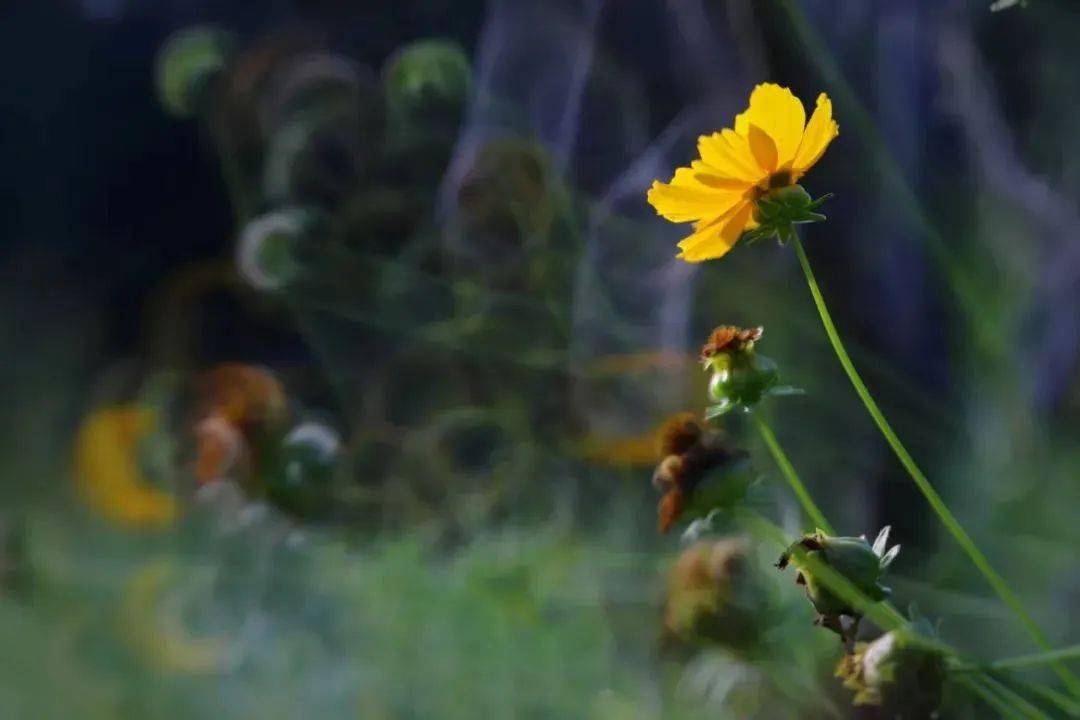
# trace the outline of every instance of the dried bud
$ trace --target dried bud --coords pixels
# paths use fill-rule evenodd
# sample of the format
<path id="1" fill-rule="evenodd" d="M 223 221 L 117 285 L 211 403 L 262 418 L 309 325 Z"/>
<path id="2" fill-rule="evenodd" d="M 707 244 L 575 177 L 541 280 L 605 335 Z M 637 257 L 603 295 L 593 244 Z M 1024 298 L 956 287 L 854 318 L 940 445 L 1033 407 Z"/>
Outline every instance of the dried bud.
<path id="1" fill-rule="evenodd" d="M 245 429 L 259 425 L 281 425 L 287 417 L 288 409 L 286 394 L 280 382 L 269 370 L 257 366 L 238 363 L 224 363 L 214 367 L 199 378 L 197 391 L 203 416 L 218 415 L 228 422 Z"/>
<path id="2" fill-rule="evenodd" d="M 706 362 L 715 355 L 725 350 L 736 351 L 741 351 L 753 349 L 753 344 L 763 336 L 763 326 L 745 329 L 734 326 L 728 325 L 716 327 L 701 350 L 701 360 Z"/>
<path id="3" fill-rule="evenodd" d="M 679 455 L 685 452 L 698 442 L 702 434 L 702 428 L 696 417 L 691 413 L 681 413 L 672 417 L 664 424 L 659 433 L 660 456 Z"/>
<path id="4" fill-rule="evenodd" d="M 770 359 L 755 353 L 755 343 L 763 336 L 763 328 L 742 329 L 732 326 L 722 326 L 715 329 L 701 351 L 701 358 L 706 370 L 712 373 L 709 385 L 709 396 L 716 404 L 709 408 L 707 417 L 715 417 L 737 408 L 747 409 L 754 406 L 764 395 L 775 387 L 778 377 L 777 365 Z"/>
<path id="5" fill-rule="evenodd" d="M 815 576 L 811 564 L 801 559 L 798 550 L 805 556 L 830 567 L 849 581 L 859 592 L 872 601 L 881 601 L 888 597 L 890 590 L 879 583 L 880 579 L 899 552 L 899 545 L 885 551 L 890 528 L 885 526 L 871 547 L 865 537 L 832 537 L 819 530 L 798 540 L 780 557 L 777 567 L 782 570 L 792 561 L 799 571 L 795 582 L 805 586 L 807 595 L 819 614 L 817 622 L 840 635 L 842 640 L 849 646 L 853 642 L 861 615 L 851 603 L 831 590 Z"/>
<path id="6" fill-rule="evenodd" d="M 855 693 L 853 701 L 855 705 L 874 705 L 882 707 L 882 716 L 899 720 L 925 720 L 936 717 L 942 698 L 942 693 L 946 672 L 946 661 L 940 650 L 914 637 L 892 631 L 869 643 L 858 643 L 853 653 L 844 656 L 836 669 L 836 675 L 843 679 L 844 686 Z"/>
<path id="7" fill-rule="evenodd" d="M 761 588 L 754 583 L 748 560 L 749 549 L 745 540 L 737 537 L 715 540 L 699 541 L 685 550 L 678 559 L 670 574 L 664 613 L 664 631 L 668 635 L 693 644 L 704 643 L 743 647 L 755 641 L 759 635 L 763 603 Z"/>
<path id="8" fill-rule="evenodd" d="M 660 532 L 666 532 L 683 516 L 696 517 L 705 515 L 712 509 L 729 506 L 743 497 L 751 479 L 745 467 L 746 453 L 729 447 L 720 431 L 703 428 L 692 416 L 684 414 L 673 418 L 663 432 L 661 441 L 662 449 L 670 452 L 657 466 L 652 481 L 655 488 L 665 493 L 658 507 Z"/>

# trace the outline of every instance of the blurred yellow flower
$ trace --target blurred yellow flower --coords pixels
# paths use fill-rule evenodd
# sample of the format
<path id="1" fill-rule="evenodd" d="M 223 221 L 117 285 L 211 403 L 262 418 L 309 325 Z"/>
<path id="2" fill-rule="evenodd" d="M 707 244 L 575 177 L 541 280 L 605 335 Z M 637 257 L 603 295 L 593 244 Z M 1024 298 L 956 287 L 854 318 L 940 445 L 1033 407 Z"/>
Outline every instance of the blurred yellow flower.
<path id="1" fill-rule="evenodd" d="M 98 409 L 83 421 L 75 441 L 75 468 L 77 485 L 84 500 L 108 519 L 120 525 L 137 528 L 160 528 L 168 526 L 177 514 L 176 500 L 170 495 L 148 484 L 139 466 L 137 453 L 139 444 L 154 428 L 157 419 L 153 410 L 139 406 L 115 406 Z"/>
<path id="2" fill-rule="evenodd" d="M 734 128 L 699 137 L 698 150 L 700 157 L 688 167 L 678 168 L 669 183 L 654 182 L 648 193 L 648 200 L 661 216 L 672 222 L 693 222 L 694 232 L 679 243 L 679 257 L 689 263 L 722 257 L 731 249 L 743 232 L 757 227 L 754 212 L 755 202 L 770 190 L 794 185 L 820 158 L 830 143 L 838 134 L 838 126 L 832 117 L 832 104 L 826 93 L 819 94 L 814 111 L 808 123 L 802 102 L 786 88 L 773 84 L 760 84 L 752 91 L 748 109 L 735 117 Z"/>

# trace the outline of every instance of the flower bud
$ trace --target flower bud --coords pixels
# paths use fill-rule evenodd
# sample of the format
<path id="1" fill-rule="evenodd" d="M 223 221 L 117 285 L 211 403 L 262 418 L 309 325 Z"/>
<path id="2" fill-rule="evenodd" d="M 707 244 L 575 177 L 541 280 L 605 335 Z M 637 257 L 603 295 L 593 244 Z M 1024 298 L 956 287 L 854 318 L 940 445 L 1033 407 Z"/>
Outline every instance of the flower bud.
<path id="1" fill-rule="evenodd" d="M 300 517 L 316 516 L 326 512 L 332 499 L 330 493 L 334 471 L 341 454 L 341 441 L 337 432 L 329 426 L 317 421 L 305 421 L 294 427 L 283 439 L 278 451 L 275 471 L 268 480 L 267 496 L 278 507 Z"/>
<path id="2" fill-rule="evenodd" d="M 170 38 L 158 56 L 156 64 L 156 77 L 157 89 L 160 100 L 167 110 L 176 117 L 188 117 L 200 111 L 205 105 L 214 83 L 231 55 L 235 41 L 228 33 L 211 27 L 194 27 L 182 31 Z"/>
<path id="3" fill-rule="evenodd" d="M 708 390 L 710 399 L 715 403 L 708 410 L 707 417 L 715 417 L 737 408 L 748 409 L 754 406 L 778 383 L 778 370 L 773 360 L 755 353 L 755 343 L 763 335 L 763 328 L 742 329 L 732 326 L 722 326 L 715 329 L 701 351 L 701 358 L 706 370 L 712 372 Z"/>
<path id="4" fill-rule="evenodd" d="M 836 670 L 836 676 L 842 678 L 844 687 L 855 692 L 853 703 L 857 705 L 874 705 L 882 707 L 882 716 L 902 720 L 922 720 L 935 717 L 941 703 L 946 671 L 946 661 L 940 650 L 911 636 L 892 631 L 869 643 L 858 643 L 854 652 L 842 658 Z"/>
<path id="5" fill-rule="evenodd" d="M 670 574 L 664 613 L 664 631 L 668 635 L 693 644 L 713 644 L 731 647 L 744 647 L 754 642 L 760 635 L 760 622 L 764 601 L 761 587 L 755 583 L 749 561 L 749 549 L 745 540 L 737 538 L 698 541 L 682 552 Z"/>
<path id="6" fill-rule="evenodd" d="M 846 644 L 853 642 L 861 614 L 849 601 L 829 588 L 812 570 L 814 561 L 827 565 L 851 583 L 857 591 L 873 602 L 886 599 L 892 591 L 879 583 L 882 576 L 899 552 L 899 545 L 885 551 L 890 528 L 886 526 L 879 534 L 873 545 L 869 544 L 865 537 L 832 537 L 819 530 L 805 536 L 791 545 L 776 565 L 782 570 L 792 561 L 799 571 L 795 582 L 805 586 L 807 595 L 819 615 L 817 622 L 839 634 Z M 844 617 L 851 621 L 845 624 Z"/>
<path id="7" fill-rule="evenodd" d="M 397 51 L 387 62 L 383 71 L 386 100 L 392 117 L 397 123 L 429 125 L 456 124 L 463 112 L 472 84 L 472 71 L 468 57 L 459 45 L 451 41 L 432 39 L 424 39 L 408 44 Z"/>

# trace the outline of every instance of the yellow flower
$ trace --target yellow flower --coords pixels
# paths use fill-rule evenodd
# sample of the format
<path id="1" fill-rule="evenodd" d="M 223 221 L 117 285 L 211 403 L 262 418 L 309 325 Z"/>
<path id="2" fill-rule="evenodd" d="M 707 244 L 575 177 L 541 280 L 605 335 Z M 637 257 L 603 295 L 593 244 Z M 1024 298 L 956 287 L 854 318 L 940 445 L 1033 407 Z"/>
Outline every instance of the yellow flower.
<path id="1" fill-rule="evenodd" d="M 694 232 L 679 243 L 679 258 L 692 263 L 721 257 L 731 249 L 743 232 L 758 227 L 754 215 L 755 202 L 770 190 L 794 185 L 821 157 L 831 141 L 838 135 L 838 125 L 832 118 L 832 103 L 825 93 L 819 95 L 814 112 L 807 123 L 803 104 L 788 89 L 774 84 L 759 84 L 750 95 L 749 109 L 735 117 L 734 128 L 699 137 L 698 150 L 700 157 L 688 167 L 678 168 L 669 183 L 654 182 L 648 193 L 648 200 L 662 217 L 673 222 L 694 222 Z"/>

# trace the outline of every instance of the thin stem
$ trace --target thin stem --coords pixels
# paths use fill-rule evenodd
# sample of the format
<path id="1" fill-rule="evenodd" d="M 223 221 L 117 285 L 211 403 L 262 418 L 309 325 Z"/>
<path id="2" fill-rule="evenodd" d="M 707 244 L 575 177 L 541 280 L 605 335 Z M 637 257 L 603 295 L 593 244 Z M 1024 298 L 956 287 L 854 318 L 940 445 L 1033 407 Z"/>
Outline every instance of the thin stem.
<path id="1" fill-rule="evenodd" d="M 967 687 L 971 692 L 1000 713 L 1003 718 L 1012 719 L 1026 720 L 1025 715 L 1015 709 L 1008 701 L 1001 697 L 994 691 L 987 687 L 975 677 L 965 677 L 960 678 L 960 683 Z"/>
<path id="2" fill-rule="evenodd" d="M 990 675 L 983 676 L 984 682 L 987 687 L 996 691 L 1000 696 L 1013 704 L 1024 716 L 1033 720 L 1052 720 L 1049 715 L 1036 706 L 1019 693 Z"/>
<path id="3" fill-rule="evenodd" d="M 835 594 L 848 602 L 862 614 L 884 630 L 911 633 L 906 619 L 888 603 L 882 603 L 869 599 L 848 579 L 832 567 L 809 555 L 799 547 L 795 547 L 790 550 L 796 558 L 808 568 L 822 584 Z M 787 534 L 779 527 L 767 519 L 752 511 L 742 511 L 737 513 L 736 518 L 751 534 L 768 539 L 784 550 L 789 548 Z M 924 642 L 935 646 L 951 655 L 955 652 L 945 645 L 920 638 Z"/>
<path id="4" fill-rule="evenodd" d="M 1049 664 L 1065 660 L 1075 660 L 1080 659 L 1080 644 L 1046 652 L 1024 655 L 1002 659 L 979 665 L 966 665 L 958 666 L 953 670 L 957 672 L 966 672 L 984 670 L 1005 670 Z"/>
<path id="5" fill-rule="evenodd" d="M 754 422 L 761 436 L 788 483 L 807 515 L 817 528 L 821 529 L 830 535 L 834 535 L 835 531 L 822 512 L 817 506 L 806 488 L 801 481 L 795 469 L 777 440 L 776 436 L 769 425 L 763 418 L 759 412 L 752 413 Z"/>
<path id="6" fill-rule="evenodd" d="M 1023 606 L 1019 598 L 1006 582 L 993 568 L 919 468 L 888 422 L 864 383 L 849 357 L 828 310 L 800 239 L 796 237 L 792 242 L 822 323 L 835 353 L 855 390 L 879 429 L 901 463 L 947 529 L 995 591 L 1016 616 L 1037 645 L 1047 651 L 1053 650 L 1047 638 Z M 1073 694 L 1080 698 L 1080 682 L 1060 661 L 1052 661 L 1052 667 Z"/>

